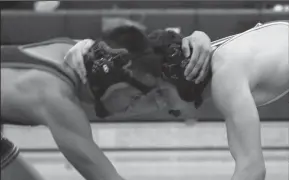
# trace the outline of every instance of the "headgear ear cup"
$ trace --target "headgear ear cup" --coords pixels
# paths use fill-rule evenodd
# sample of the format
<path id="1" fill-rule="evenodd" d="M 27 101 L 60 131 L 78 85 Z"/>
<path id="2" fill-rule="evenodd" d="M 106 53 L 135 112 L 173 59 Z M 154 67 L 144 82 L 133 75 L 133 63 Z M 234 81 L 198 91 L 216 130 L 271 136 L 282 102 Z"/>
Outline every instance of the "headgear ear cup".
<path id="1" fill-rule="evenodd" d="M 92 46 L 84 56 L 84 62 L 87 73 L 87 78 L 89 86 L 96 100 L 95 104 L 95 108 L 102 112 L 97 113 L 102 116 L 106 116 L 108 113 L 100 114 L 107 111 L 104 110 L 105 108 L 100 99 L 108 88 L 112 85 L 121 82 L 126 82 L 130 84 L 140 90 L 141 92 L 146 93 L 152 88 L 135 79 L 130 73 L 126 71 L 124 67 L 131 61 L 131 55 L 126 51 L 122 49 L 113 49 L 108 46 L 105 42 L 99 41 Z"/>
<path id="2" fill-rule="evenodd" d="M 100 99 L 110 85 L 117 81 L 118 76 L 112 77 L 114 76 L 109 74 L 114 73 L 115 67 L 114 60 L 117 57 L 128 52 L 124 49 L 113 49 L 108 46 L 105 42 L 100 41 L 96 41 L 87 52 L 83 57 L 86 71 L 87 71 L 87 78 L 90 89 L 94 96 L 95 100 L 94 105 L 95 111 L 97 116 L 103 118 L 109 115 L 109 113 Z"/>
<path id="3" fill-rule="evenodd" d="M 185 68 L 189 61 L 184 55 L 183 56 L 181 45 L 182 47 L 182 37 L 180 34 L 170 31 L 161 30 L 157 30 L 153 32 L 148 36 L 151 43 L 156 53 L 161 54 L 164 56 L 163 68 L 163 72 L 166 77 L 166 78 L 173 79 L 178 79 L 180 80 L 185 79 L 183 72 Z"/>
<path id="4" fill-rule="evenodd" d="M 156 53 L 163 55 L 164 60 L 162 65 L 163 67 L 163 78 L 175 85 L 181 98 L 186 101 L 190 101 L 195 103 L 195 107 L 199 107 L 202 103 L 202 99 L 201 95 L 204 89 L 208 82 L 209 77 L 203 82 L 199 84 L 193 83 L 195 82 L 187 81 L 184 76 L 184 71 L 186 67 L 189 62 L 189 58 L 185 57 L 182 52 L 182 35 L 174 32 L 162 30 L 156 30 L 151 33 L 148 37 Z"/>

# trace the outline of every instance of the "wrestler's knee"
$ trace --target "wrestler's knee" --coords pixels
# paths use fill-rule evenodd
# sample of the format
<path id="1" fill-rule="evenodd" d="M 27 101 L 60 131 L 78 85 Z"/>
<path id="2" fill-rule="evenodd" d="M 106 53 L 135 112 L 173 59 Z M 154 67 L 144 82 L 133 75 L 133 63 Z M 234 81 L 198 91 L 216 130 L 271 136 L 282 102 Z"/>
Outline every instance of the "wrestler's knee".
<path id="1" fill-rule="evenodd" d="M 31 166 L 26 163 L 20 155 L 18 155 L 13 161 L 2 170 L 1 171 L 1 180 L 38 180 L 42 180 L 41 176 L 39 175 L 37 171 L 34 170 Z"/>
<path id="2" fill-rule="evenodd" d="M 5 169 L 8 166 L 16 159 L 19 154 L 19 149 L 10 141 L 6 138 L 2 136 L 2 132 L 1 135 L 1 171 Z"/>

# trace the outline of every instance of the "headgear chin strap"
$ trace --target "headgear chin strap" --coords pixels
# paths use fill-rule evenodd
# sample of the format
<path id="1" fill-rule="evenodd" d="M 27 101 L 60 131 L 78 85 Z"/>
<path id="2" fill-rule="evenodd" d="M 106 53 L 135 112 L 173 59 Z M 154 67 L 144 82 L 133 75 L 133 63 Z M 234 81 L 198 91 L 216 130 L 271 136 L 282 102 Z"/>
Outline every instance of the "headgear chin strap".
<path id="1" fill-rule="evenodd" d="M 87 73 L 87 77 L 88 83 L 93 94 L 95 99 L 95 108 L 96 112 L 99 117 L 104 117 L 109 115 L 106 109 L 100 99 L 108 88 L 112 85 L 121 82 L 126 82 L 130 84 L 141 91 L 141 92 L 145 94 L 149 92 L 152 88 L 146 85 L 134 78 L 130 72 L 124 67 L 130 63 L 131 63 L 132 59 L 131 55 L 124 49 L 113 49 L 109 47 L 104 41 L 99 41 L 94 43 L 94 44 L 88 51 L 84 56 L 84 62 Z"/>

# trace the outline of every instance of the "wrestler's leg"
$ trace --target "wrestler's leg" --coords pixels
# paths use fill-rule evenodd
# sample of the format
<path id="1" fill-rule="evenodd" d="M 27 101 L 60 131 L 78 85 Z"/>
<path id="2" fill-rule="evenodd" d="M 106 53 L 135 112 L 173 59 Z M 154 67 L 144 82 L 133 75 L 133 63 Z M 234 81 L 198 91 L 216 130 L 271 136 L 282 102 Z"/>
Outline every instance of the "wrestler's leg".
<path id="1" fill-rule="evenodd" d="M 2 124 L 3 126 L 2 117 L 1 119 L 1 141 L 0 139 L 1 147 L 1 180 L 41 180 L 44 178 L 41 178 L 39 174 L 30 166 L 26 163 L 24 161 L 20 155 L 19 154 L 19 149 L 10 141 L 7 138 L 3 137 L 3 129 Z"/>
<path id="2" fill-rule="evenodd" d="M 8 165 L 5 169 L 1 170 L 1 180 L 43 180 L 43 179 L 37 171 L 31 166 L 26 163 L 20 155 L 18 155 L 16 159 Z"/>

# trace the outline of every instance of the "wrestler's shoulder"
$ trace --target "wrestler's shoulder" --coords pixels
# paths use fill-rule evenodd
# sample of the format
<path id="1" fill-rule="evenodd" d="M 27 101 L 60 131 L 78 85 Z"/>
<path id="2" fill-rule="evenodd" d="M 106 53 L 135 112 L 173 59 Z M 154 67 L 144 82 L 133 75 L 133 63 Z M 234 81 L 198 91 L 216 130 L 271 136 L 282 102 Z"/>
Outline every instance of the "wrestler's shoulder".
<path id="1" fill-rule="evenodd" d="M 32 91 L 37 92 L 41 94 L 41 96 L 49 96 L 47 97 L 56 96 L 65 96 L 63 95 L 75 96 L 74 90 L 74 86 L 73 86 L 66 82 L 62 79 L 49 72 L 44 71 L 36 69 L 31 69 L 26 72 L 25 76 L 19 83 L 23 85 L 24 86 L 29 86 L 31 90 Z"/>
<path id="2" fill-rule="evenodd" d="M 241 48 L 239 44 L 234 43 L 230 43 L 216 49 L 212 56 L 211 63 L 212 68 L 213 72 L 219 71 L 220 69 L 224 70 L 226 69 L 228 70 L 236 68 L 239 69 L 244 66 L 246 65 L 246 59 L 251 59 L 249 58 L 253 56 L 252 51 L 251 51 L 247 48 Z"/>

